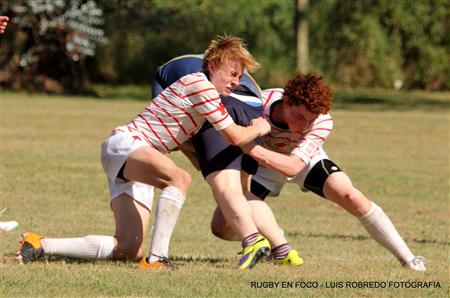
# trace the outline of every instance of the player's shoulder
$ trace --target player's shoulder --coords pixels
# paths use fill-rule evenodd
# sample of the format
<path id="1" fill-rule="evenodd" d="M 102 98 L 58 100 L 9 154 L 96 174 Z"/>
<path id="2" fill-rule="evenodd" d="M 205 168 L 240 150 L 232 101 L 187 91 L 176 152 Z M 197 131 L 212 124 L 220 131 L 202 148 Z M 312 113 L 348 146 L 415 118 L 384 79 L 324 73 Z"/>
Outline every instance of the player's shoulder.
<path id="1" fill-rule="evenodd" d="M 265 100 L 280 99 L 282 96 L 284 92 L 285 91 L 281 88 L 271 88 L 267 89 L 264 89 L 262 92 L 263 99 Z"/>
<path id="2" fill-rule="evenodd" d="M 213 84 L 211 83 L 203 72 L 199 72 L 186 75 L 177 80 L 178 88 L 184 89 L 184 93 L 194 94 L 197 93 L 203 93 L 207 91 L 207 93 L 213 92 L 211 96 L 215 96 L 217 92 Z"/>
<path id="3" fill-rule="evenodd" d="M 203 82 L 211 84 L 206 76 L 203 72 L 198 72 L 189 74 L 183 76 L 178 80 L 181 84 L 186 86 L 188 84 L 203 83 Z"/>
<path id="4" fill-rule="evenodd" d="M 327 113 L 325 114 L 320 114 L 316 119 L 313 124 L 313 127 L 317 128 L 320 127 L 330 129 L 332 129 L 333 125 L 333 120 L 331 114 Z"/>

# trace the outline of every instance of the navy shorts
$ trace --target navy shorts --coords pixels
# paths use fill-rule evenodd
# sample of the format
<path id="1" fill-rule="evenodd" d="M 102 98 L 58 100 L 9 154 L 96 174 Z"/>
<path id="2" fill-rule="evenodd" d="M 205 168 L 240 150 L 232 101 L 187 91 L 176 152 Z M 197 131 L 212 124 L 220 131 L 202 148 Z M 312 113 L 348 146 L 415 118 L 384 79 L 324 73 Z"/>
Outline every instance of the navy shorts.
<path id="1" fill-rule="evenodd" d="M 209 122 L 206 122 L 196 134 L 192 138 L 202 174 L 205 177 L 214 172 L 226 169 L 231 169 L 242 170 L 250 174 L 255 174 L 258 166 L 258 162 L 248 155 L 244 154 L 240 147 L 231 145 L 220 135 Z M 226 97 L 222 97 L 222 102 L 235 123 L 242 126 L 248 126 L 251 120 L 263 116 L 263 107 L 252 107 L 230 96 Z M 259 144 L 261 141 L 261 137 L 254 140 Z"/>

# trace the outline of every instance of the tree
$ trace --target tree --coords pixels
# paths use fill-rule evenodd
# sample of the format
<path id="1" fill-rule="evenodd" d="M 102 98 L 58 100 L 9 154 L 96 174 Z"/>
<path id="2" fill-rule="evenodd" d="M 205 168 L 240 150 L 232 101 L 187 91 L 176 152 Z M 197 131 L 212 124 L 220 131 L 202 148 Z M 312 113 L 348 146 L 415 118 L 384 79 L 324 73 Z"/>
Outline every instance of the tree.
<path id="1" fill-rule="evenodd" d="M 12 17 L 12 23 L 7 32 L 7 42 L 1 46 L 6 49 L 0 57 L 0 62 L 3 66 L 1 71 L 0 82 L 15 89 L 37 89 L 55 93 L 68 92 L 83 92 L 87 79 L 85 62 L 88 56 L 95 56 L 96 43 L 106 43 L 104 32 L 99 26 L 103 25 L 102 10 L 98 8 L 94 1 L 42 1 L 15 1 L 8 6 L 8 12 Z"/>

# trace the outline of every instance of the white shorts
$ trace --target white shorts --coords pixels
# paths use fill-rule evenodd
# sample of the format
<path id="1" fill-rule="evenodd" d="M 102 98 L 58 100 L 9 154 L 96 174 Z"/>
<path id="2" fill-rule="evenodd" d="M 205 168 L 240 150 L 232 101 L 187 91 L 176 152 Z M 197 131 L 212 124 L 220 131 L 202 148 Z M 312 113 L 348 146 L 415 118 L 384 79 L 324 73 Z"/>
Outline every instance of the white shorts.
<path id="1" fill-rule="evenodd" d="M 296 183 L 303 192 L 309 191 L 303 187 L 305 180 L 309 173 L 316 163 L 323 159 L 328 159 L 328 157 L 324 150 L 321 147 L 313 158 L 312 158 L 307 166 L 300 172 L 296 176 L 289 178 L 287 178 L 281 174 L 276 171 L 267 168 L 260 165 L 258 169 L 256 174 L 252 176 L 252 179 L 262 185 L 270 191 L 270 196 L 278 196 L 280 193 L 282 188 L 285 183 Z"/>
<path id="2" fill-rule="evenodd" d="M 150 145 L 142 140 L 142 136 L 138 136 L 136 133 L 128 132 L 114 132 L 101 144 L 101 162 L 104 170 L 107 176 L 111 200 L 124 193 L 129 195 L 135 200 L 142 204 L 151 211 L 154 194 L 154 186 L 138 182 L 128 181 L 117 177 L 120 170 L 132 152 L 139 148 Z"/>

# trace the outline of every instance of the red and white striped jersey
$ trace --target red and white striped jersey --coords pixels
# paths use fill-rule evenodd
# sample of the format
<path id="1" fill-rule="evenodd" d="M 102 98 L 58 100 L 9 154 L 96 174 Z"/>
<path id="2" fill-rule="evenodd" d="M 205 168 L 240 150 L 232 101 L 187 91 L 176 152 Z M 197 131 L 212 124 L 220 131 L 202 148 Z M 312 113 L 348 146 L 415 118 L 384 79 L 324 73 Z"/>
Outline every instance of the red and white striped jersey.
<path id="1" fill-rule="evenodd" d="M 163 153 L 167 153 L 176 148 L 195 134 L 207 119 L 217 131 L 226 128 L 234 122 L 222 103 L 219 95 L 213 84 L 209 81 L 204 73 L 199 72 L 184 76 L 161 92 L 145 109 L 126 125 L 116 128 L 117 131 L 121 131 L 126 130 L 139 133 L 146 142 Z"/>
<path id="2" fill-rule="evenodd" d="M 286 154 L 292 154 L 297 156 L 306 164 L 308 164 L 313 156 L 320 150 L 324 142 L 331 132 L 333 127 L 333 122 L 330 114 L 326 114 L 320 115 L 313 123 L 311 127 L 308 131 L 303 133 L 282 129 L 274 125 L 270 118 L 270 113 L 273 103 L 283 99 L 282 98 L 284 90 L 280 88 L 268 89 L 263 91 L 263 97 L 264 115 L 271 125 L 271 132 L 263 137 L 262 146 L 270 150 Z"/>

